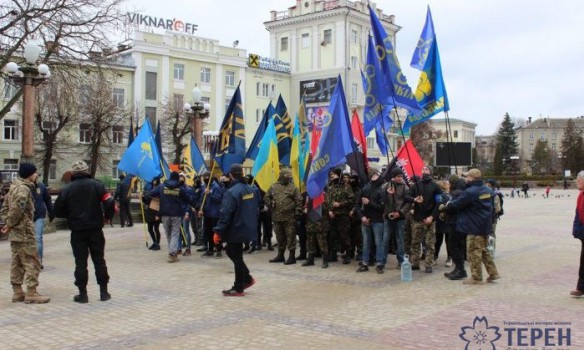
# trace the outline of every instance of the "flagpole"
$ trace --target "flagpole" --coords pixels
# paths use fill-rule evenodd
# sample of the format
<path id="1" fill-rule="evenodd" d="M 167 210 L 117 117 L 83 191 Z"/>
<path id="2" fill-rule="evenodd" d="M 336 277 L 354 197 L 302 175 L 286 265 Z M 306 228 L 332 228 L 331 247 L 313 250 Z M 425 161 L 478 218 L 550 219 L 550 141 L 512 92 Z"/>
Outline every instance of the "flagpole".
<path id="1" fill-rule="evenodd" d="M 390 151 L 392 155 L 392 158 L 395 158 L 395 154 L 394 154 L 392 149 L 390 145 L 389 144 L 389 139 L 388 139 L 383 116 L 382 116 L 381 120 L 383 135 L 384 133 L 384 138 L 386 142 L 386 144 Z M 389 153 L 386 153 L 386 155 L 388 166 L 389 168 L 390 162 Z"/>
<path id="2" fill-rule="evenodd" d="M 449 118 L 448 111 L 444 111 L 445 115 L 445 121 L 447 134 L 447 138 L 448 150 L 448 154 L 449 164 L 451 164 L 451 157 L 452 155 L 452 160 L 454 160 L 455 166 L 454 164 L 455 169 L 455 173 L 458 173 L 457 163 L 456 160 L 456 156 L 453 150 L 450 146 L 451 140 L 453 139 L 452 134 L 452 132 Z"/>
<path id="3" fill-rule="evenodd" d="M 148 243 L 146 224 L 145 219 L 144 206 L 142 201 L 142 197 L 143 193 L 141 188 L 140 193 L 140 201 L 141 211 L 143 222 L 143 232 L 146 245 L 146 248 L 148 248 Z"/>

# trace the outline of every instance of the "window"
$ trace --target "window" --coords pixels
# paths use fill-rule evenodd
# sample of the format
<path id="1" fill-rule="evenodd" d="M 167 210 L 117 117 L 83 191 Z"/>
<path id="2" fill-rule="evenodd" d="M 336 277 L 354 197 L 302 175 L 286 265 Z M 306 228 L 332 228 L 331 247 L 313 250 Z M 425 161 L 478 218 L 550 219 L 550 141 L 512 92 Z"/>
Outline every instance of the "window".
<path id="1" fill-rule="evenodd" d="M 17 91 L 17 87 L 16 86 L 11 84 L 10 82 L 6 81 L 4 84 L 4 98 L 5 100 L 9 100 L 13 98 Z"/>
<path id="2" fill-rule="evenodd" d="M 367 137 L 367 149 L 373 149 L 375 146 L 375 139 L 372 137 Z"/>
<path id="3" fill-rule="evenodd" d="M 184 107 L 184 95 L 182 94 L 176 94 L 176 92 L 173 96 L 173 101 L 175 110 L 178 111 L 182 111 Z"/>
<path id="4" fill-rule="evenodd" d="M 529 137 L 530 139 L 534 139 L 534 133 L 532 132 L 530 132 L 530 136 Z"/>
<path id="5" fill-rule="evenodd" d="M 83 85 L 80 87 L 80 91 L 81 101 L 84 106 L 86 106 L 90 104 L 90 100 L 91 92 L 90 87 L 87 85 Z"/>
<path id="6" fill-rule="evenodd" d="M 267 97 L 269 96 L 269 91 L 270 85 L 266 83 L 263 83 L 262 86 L 262 96 Z"/>
<path id="7" fill-rule="evenodd" d="M 58 127 L 57 122 L 45 121 L 42 122 L 42 126 L 43 132 L 45 129 L 48 133 L 52 133 Z M 45 133 L 42 134 L 43 140 L 43 141 L 47 141 L 47 137 Z"/>
<path id="8" fill-rule="evenodd" d="M 351 62 L 351 69 L 357 69 L 358 67 L 358 61 L 356 56 L 351 56 L 350 60 Z"/>
<path id="9" fill-rule="evenodd" d="M 325 29 L 323 33 L 323 44 L 331 44 L 332 42 L 332 30 L 330 29 Z"/>
<path id="10" fill-rule="evenodd" d="M 118 107 L 123 108 L 125 104 L 125 90 L 121 88 L 114 88 L 113 91 L 113 98 L 114 104 Z"/>
<path id="11" fill-rule="evenodd" d="M 275 95 L 276 85 L 274 84 L 272 84 L 271 87 L 271 92 L 273 95 L 274 97 Z"/>
<path id="12" fill-rule="evenodd" d="M 280 51 L 287 51 L 288 49 L 288 37 L 282 37 L 280 40 Z"/>
<path id="13" fill-rule="evenodd" d="M 91 125 L 88 123 L 80 123 L 79 126 L 79 142 L 82 143 L 90 143 L 91 139 Z"/>
<path id="14" fill-rule="evenodd" d="M 529 146 L 529 150 L 533 150 L 533 144 L 530 143 Z"/>
<path id="15" fill-rule="evenodd" d="M 256 84 L 256 96 L 260 96 L 261 88 L 261 84 L 262 83 L 258 82 Z"/>
<path id="16" fill-rule="evenodd" d="M 458 130 L 454 130 L 453 133 L 453 138 L 458 138 Z"/>
<path id="17" fill-rule="evenodd" d="M 180 64 L 176 63 L 174 65 L 174 79 L 177 80 L 184 80 L 184 71 L 185 67 L 184 64 Z"/>
<path id="18" fill-rule="evenodd" d="M 57 180 L 57 167 L 56 160 L 52 159 L 50 162 L 49 169 L 49 180 Z"/>
<path id="19" fill-rule="evenodd" d="M 551 149 L 554 150 L 556 149 L 556 143 L 552 143 L 551 145 Z"/>
<path id="20" fill-rule="evenodd" d="M 201 70 L 200 79 L 201 83 L 210 83 L 211 79 L 211 69 L 209 68 L 201 68 Z"/>
<path id="21" fill-rule="evenodd" d="M 156 125 L 156 107 L 145 107 L 145 115 L 148 119 L 151 125 L 152 126 Z"/>
<path id="22" fill-rule="evenodd" d="M 350 43 L 356 45 L 358 42 L 358 34 L 357 30 L 351 30 Z"/>
<path id="23" fill-rule="evenodd" d="M 556 140 L 557 135 L 556 132 L 553 132 L 551 138 L 552 140 Z"/>
<path id="24" fill-rule="evenodd" d="M 309 48 L 310 46 L 310 38 L 308 33 L 305 33 L 301 35 L 301 48 Z"/>
<path id="25" fill-rule="evenodd" d="M 354 83 L 352 83 L 351 86 L 351 102 L 352 104 L 356 104 L 357 103 L 358 91 L 358 84 Z"/>
<path id="26" fill-rule="evenodd" d="M 19 128 L 18 121 L 16 120 L 4 120 L 4 140 L 12 140 L 14 141 L 19 140 Z"/>
<path id="27" fill-rule="evenodd" d="M 225 85 L 230 87 L 234 87 L 235 85 L 235 72 L 231 71 L 226 71 L 225 76 Z"/>
<path id="28" fill-rule="evenodd" d="M 19 163 L 18 159 L 4 159 L 4 170 L 18 170 L 19 168 Z"/>
<path id="29" fill-rule="evenodd" d="M 113 160 L 112 163 L 112 177 L 113 179 L 117 179 L 119 177 L 119 173 L 118 166 L 120 162 L 119 160 Z"/>
<path id="30" fill-rule="evenodd" d="M 260 109 L 256 109 L 256 123 L 259 123 L 263 115 L 260 115 L 261 111 Z"/>
<path id="31" fill-rule="evenodd" d="M 145 81 L 146 85 L 145 95 L 145 99 L 150 100 L 156 100 L 157 98 L 157 73 L 153 72 L 146 72 L 146 77 Z"/>
<path id="32" fill-rule="evenodd" d="M 116 126 L 112 126 L 112 143 L 115 144 L 122 144 L 123 142 L 123 138 L 124 130 L 123 126 L 119 125 L 114 125 Z"/>
<path id="33" fill-rule="evenodd" d="M 541 132 L 540 136 L 540 140 L 545 141 L 545 132 Z"/>

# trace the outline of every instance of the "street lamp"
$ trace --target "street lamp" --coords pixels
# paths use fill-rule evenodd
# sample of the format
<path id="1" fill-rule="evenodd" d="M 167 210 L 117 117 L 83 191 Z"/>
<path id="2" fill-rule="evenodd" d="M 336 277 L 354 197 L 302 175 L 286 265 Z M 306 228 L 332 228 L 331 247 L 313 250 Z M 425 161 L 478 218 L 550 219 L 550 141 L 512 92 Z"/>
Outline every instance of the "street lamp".
<path id="1" fill-rule="evenodd" d="M 517 166 L 518 160 L 519 162 L 520 157 L 516 155 L 512 156 L 510 156 L 510 159 L 512 163 L 513 179 L 513 187 L 517 186 L 516 185 L 516 176 L 518 171 Z"/>
<path id="2" fill-rule="evenodd" d="M 196 86 L 192 91 L 192 95 L 193 105 L 186 103 L 184 105 L 184 110 L 185 114 L 191 118 L 191 132 L 199 149 L 201 149 L 202 143 L 202 120 L 209 117 L 210 111 L 210 104 L 202 102 L 202 93 L 201 89 Z"/>
<path id="3" fill-rule="evenodd" d="M 34 163 L 34 115 L 35 87 L 48 80 L 51 74 L 49 67 L 45 64 L 35 65 L 40 54 L 41 48 L 37 41 L 31 40 L 24 46 L 24 55 L 26 62 L 20 66 L 14 62 L 10 62 L 6 64 L 6 69 L 11 80 L 16 84 L 22 87 L 23 94 L 22 131 L 23 129 L 21 156 L 21 162 L 27 162 Z"/>

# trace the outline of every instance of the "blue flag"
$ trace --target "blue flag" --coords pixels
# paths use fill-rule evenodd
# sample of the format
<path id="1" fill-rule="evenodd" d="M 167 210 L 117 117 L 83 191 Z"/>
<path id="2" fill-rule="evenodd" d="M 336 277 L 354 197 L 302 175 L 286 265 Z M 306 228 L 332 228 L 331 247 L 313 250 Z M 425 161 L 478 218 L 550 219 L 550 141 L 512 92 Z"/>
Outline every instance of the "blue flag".
<path id="1" fill-rule="evenodd" d="M 160 121 L 158 121 L 157 126 L 157 128 L 155 136 L 155 140 L 156 144 L 160 157 L 160 166 L 162 171 L 161 180 L 169 179 L 171 171 L 166 161 L 163 156 L 161 138 L 161 130 Z"/>
<path id="2" fill-rule="evenodd" d="M 404 108 L 414 115 L 419 115 L 421 111 L 413 93 L 407 82 L 405 75 L 403 74 L 390 37 L 389 37 L 371 6 L 368 5 L 370 12 L 370 19 L 376 47 L 376 55 L 380 63 L 382 79 L 389 85 L 387 100 L 387 104 L 394 105 Z"/>
<path id="3" fill-rule="evenodd" d="M 127 173 L 137 176 L 145 181 L 150 182 L 161 174 L 160 161 L 160 156 L 154 140 L 153 134 L 147 118 L 131 146 L 127 148 L 121 158 L 118 169 Z"/>
<path id="4" fill-rule="evenodd" d="M 290 166 L 290 157 L 292 138 L 292 129 L 293 125 L 286 106 L 281 95 L 280 94 L 275 110 L 274 122 L 278 139 L 278 150 L 280 163 L 287 166 Z"/>
<path id="5" fill-rule="evenodd" d="M 449 110 L 449 104 L 446 90 L 442 74 L 441 65 L 437 41 L 434 29 L 430 8 L 428 6 L 426 21 L 411 62 L 411 66 L 420 70 L 421 72 L 415 96 L 418 103 L 423 110 L 420 116 L 408 115 L 404 123 L 403 130 L 406 131 L 412 126 L 423 122 L 440 112 Z"/>
<path id="6" fill-rule="evenodd" d="M 330 168 L 346 162 L 346 155 L 354 152 L 353 143 L 353 139 L 342 81 L 339 75 L 337 84 L 333 93 L 328 111 L 324 117 L 321 137 L 316 151 L 309 169 L 309 173 L 307 181 L 307 190 L 309 197 L 314 199 L 320 195 L 323 191 L 328 179 L 328 172 Z"/>
<path id="7" fill-rule="evenodd" d="M 245 145 L 245 132 L 244 119 L 240 89 L 240 84 L 239 84 L 232 98 L 227 110 L 220 129 L 219 136 L 217 141 L 216 152 L 214 159 L 225 173 L 229 172 L 230 166 L 236 163 L 241 164 L 245 159 L 246 152 Z"/>
<path id="8" fill-rule="evenodd" d="M 133 118 L 130 118 L 130 127 L 128 137 L 128 147 L 131 145 L 135 138 L 133 122 Z"/>
<path id="9" fill-rule="evenodd" d="M 201 175 L 206 171 L 208 171 L 207 167 L 201 152 L 195 141 L 193 137 L 191 137 L 190 144 L 190 152 L 191 164 L 193 168 L 197 175 Z"/>
<path id="10" fill-rule="evenodd" d="M 265 111 L 261 121 L 258 126 L 256 133 L 247 151 L 246 158 L 250 159 L 255 160 L 257 156 L 263 136 L 270 120 L 275 113 L 273 106 L 270 101 L 267 108 Z"/>

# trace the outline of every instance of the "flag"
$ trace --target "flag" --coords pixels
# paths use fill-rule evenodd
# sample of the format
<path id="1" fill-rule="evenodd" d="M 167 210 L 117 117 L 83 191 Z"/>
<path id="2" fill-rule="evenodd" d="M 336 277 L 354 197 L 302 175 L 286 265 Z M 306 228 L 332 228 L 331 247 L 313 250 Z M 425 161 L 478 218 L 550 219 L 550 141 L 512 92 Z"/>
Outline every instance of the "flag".
<path id="1" fill-rule="evenodd" d="M 382 79 L 389 85 L 387 100 L 387 104 L 394 105 L 404 108 L 414 115 L 419 115 L 421 111 L 413 93 L 407 82 L 406 78 L 402 71 L 393 46 L 391 39 L 387 34 L 382 24 L 379 20 L 372 7 L 368 5 L 370 12 L 370 19 L 376 47 L 376 55 L 379 61 L 379 66 L 381 70 Z"/>
<path id="2" fill-rule="evenodd" d="M 147 118 L 131 146 L 127 148 L 121 158 L 118 169 L 129 174 L 135 175 L 148 182 L 150 182 L 156 177 L 160 176 L 161 172 L 160 163 L 160 156 L 154 140 L 153 134 Z"/>
<path id="3" fill-rule="evenodd" d="M 340 74 L 332 96 L 329 108 L 324 120 L 322 135 L 320 139 L 318 147 L 312 161 L 307 182 L 307 190 L 310 197 L 314 199 L 322 193 L 327 182 L 329 169 L 342 163 L 346 163 L 346 155 L 353 152 L 352 137 L 344 90 Z"/>
<path id="4" fill-rule="evenodd" d="M 347 163 L 352 170 L 356 172 L 359 177 L 361 184 L 365 184 L 368 180 L 367 167 L 368 169 L 366 142 L 362 126 L 356 110 L 354 110 L 352 118 L 351 127 L 353 142 L 353 152 L 347 156 Z"/>
<path id="5" fill-rule="evenodd" d="M 248 158 L 254 160 L 256 159 L 264 133 L 270 120 L 275 113 L 275 109 L 270 101 L 265 111 L 261 121 L 259 124 L 253 139 L 247 151 L 245 158 Z"/>
<path id="6" fill-rule="evenodd" d="M 183 173 L 185 174 L 185 178 L 187 185 L 192 186 L 194 183 L 194 179 L 196 175 L 200 175 L 207 170 L 206 164 L 200 151 L 193 137 L 191 136 L 189 144 L 184 148 L 181 158 L 181 168 Z"/>
<path id="7" fill-rule="evenodd" d="M 131 145 L 135 138 L 133 122 L 133 118 L 130 118 L 130 127 L 128 137 L 128 147 Z"/>
<path id="8" fill-rule="evenodd" d="M 274 119 L 270 120 L 263 137 L 261 141 L 261 146 L 253 166 L 252 169 L 252 174 L 257 184 L 263 191 L 267 191 L 272 184 L 276 182 L 279 176 L 280 172 L 277 143 L 277 135 L 274 123 Z"/>
<path id="9" fill-rule="evenodd" d="M 277 135 L 278 137 L 278 149 L 280 161 L 283 165 L 290 166 L 290 155 L 292 139 L 291 140 L 293 126 L 287 108 L 281 95 L 280 94 L 275 108 L 275 113 L 274 120 Z"/>
<path id="10" fill-rule="evenodd" d="M 309 153 L 309 143 L 302 144 L 301 135 L 301 130 L 299 118 L 297 115 L 294 125 L 290 158 L 290 163 L 292 170 L 292 175 L 294 183 L 301 193 L 306 190 L 305 173 L 308 161 Z"/>
<path id="11" fill-rule="evenodd" d="M 410 139 L 406 141 L 406 142 L 398 151 L 395 158 L 395 164 L 401 168 L 404 173 L 404 177 L 409 184 L 413 184 L 413 176 L 420 176 L 424 163 L 422 159 Z"/>
<path id="12" fill-rule="evenodd" d="M 137 183 L 137 178 L 131 174 L 127 174 L 129 175 L 125 177 L 123 181 L 130 186 L 128 192 L 127 197 L 130 197 L 132 192 L 133 192 L 136 187 Z M 135 138 L 134 131 L 133 120 L 134 119 L 130 118 L 130 125 L 128 137 L 128 146 L 126 147 L 130 147 Z"/>
<path id="13" fill-rule="evenodd" d="M 163 181 L 170 178 L 170 174 L 171 172 L 169 166 L 164 158 L 162 150 L 161 135 L 161 130 L 160 121 L 158 121 L 157 126 L 157 128 L 155 136 L 155 140 L 156 144 L 160 157 L 160 165 L 162 172 L 161 177 L 161 181 Z"/>
<path id="14" fill-rule="evenodd" d="M 423 112 L 419 116 L 409 115 L 405 119 L 403 130 L 406 131 L 412 126 L 426 121 L 441 111 L 449 111 L 449 104 L 446 90 L 442 74 L 441 65 L 437 41 L 434 29 L 430 8 L 428 6 L 426 21 L 411 62 L 411 66 L 422 71 L 421 72 L 415 95 L 417 101 Z"/>
<path id="15" fill-rule="evenodd" d="M 232 98 L 227 110 L 220 129 L 216 151 L 214 159 L 224 173 L 229 172 L 230 166 L 236 163 L 241 164 L 245 159 L 246 150 L 245 149 L 245 129 L 240 90 L 240 84 L 239 84 Z"/>
<path id="16" fill-rule="evenodd" d="M 314 128 L 312 132 L 312 138 L 310 144 L 310 153 L 308 158 L 307 169 L 305 176 L 306 177 L 305 182 L 307 182 L 309 173 L 310 166 L 312 163 L 313 156 L 316 152 L 321 136 L 321 129 Z M 324 191 L 321 194 L 312 200 L 312 206 L 308 208 L 308 216 L 314 221 L 322 216 L 322 205 L 324 202 Z"/>
<path id="17" fill-rule="evenodd" d="M 300 131 L 300 135 L 303 149 L 308 146 L 305 146 L 310 143 L 309 139 L 308 128 L 308 120 L 307 116 L 306 109 L 305 95 L 303 95 L 301 99 L 298 111 L 297 117 L 299 121 Z"/>

